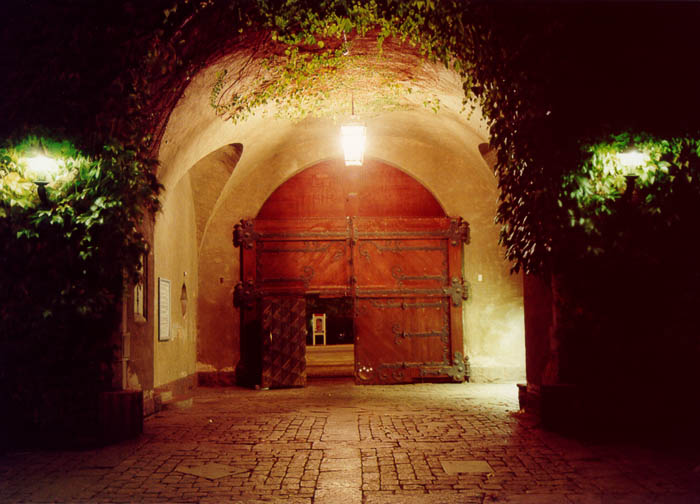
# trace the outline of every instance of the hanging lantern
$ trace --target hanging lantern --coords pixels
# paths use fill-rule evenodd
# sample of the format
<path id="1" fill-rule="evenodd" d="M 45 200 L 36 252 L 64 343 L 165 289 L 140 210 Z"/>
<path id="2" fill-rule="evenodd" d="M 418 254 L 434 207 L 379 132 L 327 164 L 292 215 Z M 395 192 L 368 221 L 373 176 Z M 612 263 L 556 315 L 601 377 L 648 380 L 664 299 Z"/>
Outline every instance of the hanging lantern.
<path id="1" fill-rule="evenodd" d="M 364 124 L 357 122 L 353 122 L 341 126 L 341 138 L 344 152 L 345 166 L 360 166 L 363 164 L 366 136 L 366 128 Z"/>
<path id="2" fill-rule="evenodd" d="M 363 164 L 366 136 L 366 127 L 362 122 L 358 121 L 355 115 L 354 102 L 354 94 L 351 95 L 351 121 L 341 126 L 341 139 L 344 152 L 345 166 L 360 166 Z"/>

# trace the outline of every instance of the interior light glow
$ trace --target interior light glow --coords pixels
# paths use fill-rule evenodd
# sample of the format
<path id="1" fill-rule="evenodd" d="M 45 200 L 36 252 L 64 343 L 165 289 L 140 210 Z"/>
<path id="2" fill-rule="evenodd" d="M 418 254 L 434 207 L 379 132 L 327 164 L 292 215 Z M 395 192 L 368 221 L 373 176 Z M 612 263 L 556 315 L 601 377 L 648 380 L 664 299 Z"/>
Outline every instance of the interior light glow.
<path id="1" fill-rule="evenodd" d="M 361 166 L 363 162 L 366 138 L 366 127 L 360 123 L 352 123 L 341 126 L 341 138 L 344 152 L 345 166 Z"/>

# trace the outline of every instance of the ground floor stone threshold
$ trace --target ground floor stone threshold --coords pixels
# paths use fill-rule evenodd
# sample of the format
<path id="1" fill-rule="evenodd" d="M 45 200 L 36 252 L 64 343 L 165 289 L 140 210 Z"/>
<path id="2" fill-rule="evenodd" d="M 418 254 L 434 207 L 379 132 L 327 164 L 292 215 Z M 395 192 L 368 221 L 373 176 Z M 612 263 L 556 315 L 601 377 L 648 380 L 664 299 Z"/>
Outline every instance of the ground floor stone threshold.
<path id="1" fill-rule="evenodd" d="M 199 388 L 192 399 L 180 402 L 145 420 L 143 435 L 138 439 L 94 450 L 72 451 L 15 451 L 0 455 L 0 502 L 223 502 L 311 504 L 334 503 L 400 504 L 513 502 L 518 503 L 700 503 L 700 454 L 620 442 L 581 441 L 542 430 L 533 419 L 518 411 L 516 384 L 425 384 L 390 386 L 358 386 L 345 379 L 311 381 L 307 388 L 259 391 L 239 388 Z"/>

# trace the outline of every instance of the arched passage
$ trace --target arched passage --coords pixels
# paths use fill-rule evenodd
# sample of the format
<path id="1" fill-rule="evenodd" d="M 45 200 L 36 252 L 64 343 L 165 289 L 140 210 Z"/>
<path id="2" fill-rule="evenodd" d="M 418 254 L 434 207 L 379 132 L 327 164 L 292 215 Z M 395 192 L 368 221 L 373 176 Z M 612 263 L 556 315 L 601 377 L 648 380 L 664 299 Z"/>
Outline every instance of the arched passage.
<path id="1" fill-rule="evenodd" d="M 341 154 L 337 122 L 327 117 L 308 117 L 300 121 L 277 117 L 272 113 L 255 115 L 236 124 L 218 119 L 209 108 L 209 96 L 221 69 L 235 70 L 240 58 L 234 53 L 217 60 L 194 77 L 169 118 L 160 147 L 159 179 L 165 186 L 162 210 L 155 225 L 153 278 L 180 278 L 188 271 L 188 293 L 194 301 L 186 316 L 173 312 L 173 322 L 183 329 L 170 341 L 160 341 L 154 328 L 153 357 L 156 387 L 168 387 L 186 377 L 216 378 L 216 383 L 228 383 L 232 378 L 240 360 L 240 310 L 231 307 L 234 286 L 241 280 L 239 254 L 231 244 L 231 230 L 237 222 L 257 216 L 268 199 L 281 185 L 323 160 L 334 160 Z M 422 105 L 408 103 L 400 110 L 391 110 L 366 117 L 368 134 L 366 158 L 399 168 L 407 177 L 420 183 L 436 199 L 445 215 L 462 216 L 471 225 L 471 244 L 467 247 L 464 278 L 470 292 L 463 318 L 463 353 L 469 357 L 472 381 L 515 380 L 524 376 L 524 333 L 521 277 L 512 274 L 498 243 L 499 228 L 494 222 L 498 192 L 495 177 L 477 147 L 488 140 L 485 128 L 478 120 L 478 113 L 467 117 L 460 113 L 462 93 L 458 76 L 425 63 L 424 70 L 444 104 L 439 111 L 426 110 Z M 376 194 L 387 193 L 376 183 L 367 186 L 377 188 Z"/>

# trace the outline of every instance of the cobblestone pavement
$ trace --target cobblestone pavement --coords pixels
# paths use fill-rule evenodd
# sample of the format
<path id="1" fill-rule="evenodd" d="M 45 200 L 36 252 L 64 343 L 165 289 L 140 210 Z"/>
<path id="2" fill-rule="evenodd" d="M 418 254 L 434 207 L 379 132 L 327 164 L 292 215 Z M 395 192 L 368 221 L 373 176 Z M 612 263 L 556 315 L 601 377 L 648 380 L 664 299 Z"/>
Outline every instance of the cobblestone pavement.
<path id="1" fill-rule="evenodd" d="M 620 444 L 584 443 L 543 431 L 517 411 L 516 385 L 424 384 L 398 386 L 356 386 L 349 381 L 311 382 L 306 389 L 259 391 L 235 388 L 198 389 L 193 400 L 146 419 L 143 434 L 138 440 L 91 451 L 14 452 L 0 456 L 0 502 L 279 502 L 293 504 L 342 503 L 393 504 L 514 502 L 521 503 L 700 503 L 700 454 L 673 455 L 668 452 Z"/>

